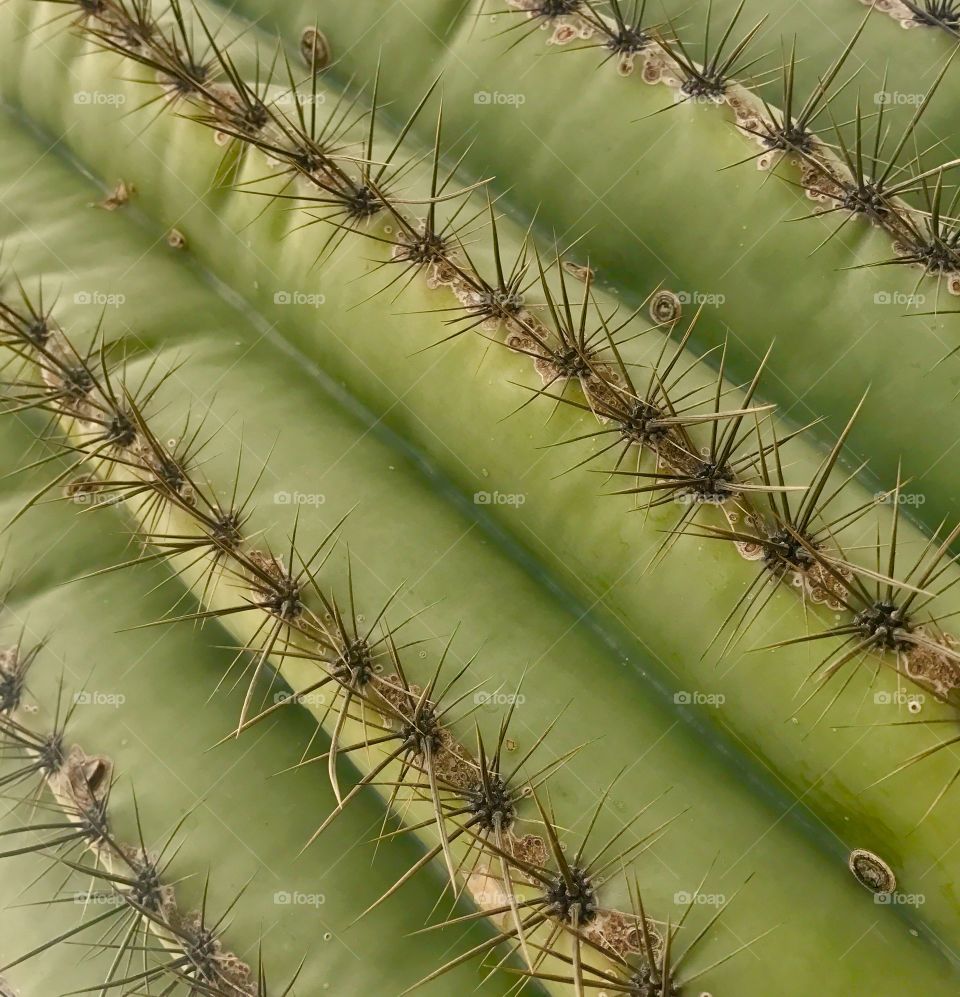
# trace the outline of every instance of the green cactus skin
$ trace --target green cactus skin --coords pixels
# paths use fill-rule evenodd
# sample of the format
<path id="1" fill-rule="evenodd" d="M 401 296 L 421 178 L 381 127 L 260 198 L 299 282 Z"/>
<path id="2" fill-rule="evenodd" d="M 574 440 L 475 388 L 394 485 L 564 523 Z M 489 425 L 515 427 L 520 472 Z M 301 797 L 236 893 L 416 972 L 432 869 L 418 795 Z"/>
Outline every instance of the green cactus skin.
<path id="1" fill-rule="evenodd" d="M 851 396 L 868 383 L 881 401 L 859 421 L 850 442 L 882 482 L 893 478 L 901 454 L 913 488 L 926 499 L 915 511 L 931 528 L 959 512 L 948 450 L 953 441 L 943 407 L 960 389 L 960 367 L 943 359 L 958 345 L 957 298 L 910 266 L 849 269 L 890 259 L 894 254 L 889 237 L 857 219 L 819 250 L 841 218 L 786 222 L 809 215 L 818 206 L 797 189 L 799 170 L 781 165 L 779 181 L 747 164 L 724 169 L 758 153 L 756 142 L 737 132 L 729 108 L 685 105 L 658 113 L 671 102 L 669 89 L 619 77 L 612 64 L 597 69 L 597 52 L 546 45 L 550 32 L 537 31 L 517 46 L 518 32 L 502 34 L 520 15 L 500 12 L 494 24 L 471 8 L 438 0 L 411 10 L 398 2 L 360 19 L 338 2 L 273 8 L 276 22 L 290 42 L 303 25 L 319 22 L 328 38 L 340 79 L 370 77 L 380 56 L 390 68 L 381 90 L 399 119 L 407 114 L 441 67 L 449 134 L 469 133 L 474 141 L 464 163 L 474 175 L 502 177 L 510 199 L 528 217 L 537 210 L 542 232 L 563 234 L 634 305 L 627 289 L 664 285 L 724 306 L 707 307 L 696 336 L 703 345 L 715 345 L 729 331 L 731 375 L 746 380 L 773 338 L 777 343 L 767 393 L 798 424 L 819 416 L 835 434 L 848 418 Z M 924 92 L 950 53 L 950 39 L 921 30 L 905 31 L 879 12 L 871 16 L 842 80 L 860 67 L 865 116 L 875 113 L 874 97 L 889 62 L 888 91 L 910 95 Z M 775 15 L 752 51 L 770 55 L 753 73 L 781 63 L 780 37 L 797 39 L 797 92 L 802 100 L 854 33 L 867 11 L 855 0 L 826 1 Z M 940 163 L 956 158 L 955 63 L 925 115 L 917 144 Z M 701 39 L 703 14 L 679 3 L 669 8 L 694 50 Z M 917 107 L 906 102 L 885 108 L 893 142 Z M 855 81 L 837 99 L 835 119 L 849 123 L 857 93 Z M 474 98 L 479 93 L 523 95 L 523 101 L 478 109 Z M 759 93 L 776 106 L 782 99 L 775 75 Z M 715 22 L 724 26 L 736 4 L 716 4 Z M 425 57 L 412 62 L 401 57 L 413 40 Z M 831 142 L 831 119 L 821 114 L 815 127 Z M 744 32 L 766 9 L 743 12 Z M 849 315 L 862 316 L 856 329 L 838 334 Z M 361 43 L 375 22 L 378 45 Z M 261 5 L 249 3 L 249 14 L 264 15 Z M 759 307 L 775 291 L 775 307 Z"/>
<path id="2" fill-rule="evenodd" d="M 451 410 L 454 399 L 444 396 L 438 391 L 433 398 L 433 402 L 442 401 L 446 403 L 447 411 Z M 188 232 L 188 244 L 192 246 L 202 246 L 202 233 L 200 239 L 195 239 L 192 229 L 185 228 L 184 230 Z M 686 585 L 687 590 L 689 587 L 689 579 L 693 574 L 690 568 L 687 568 Z M 493 476 L 494 480 L 501 481 L 509 480 L 509 477 L 500 477 L 499 474 L 494 473 Z M 448 376 L 447 380 L 448 390 L 449 391 L 450 386 L 456 383 L 454 378 Z M 524 448 L 518 445 L 516 448 L 517 453 L 521 455 L 524 453 Z M 927 833 L 927 829 L 930 827 L 930 822 L 924 825 L 924 833 Z M 359 272 L 361 268 L 356 264 L 354 264 L 355 271 Z M 399 521 L 405 522 L 408 520 L 402 519 L 394 520 L 394 522 Z M 499 385 L 494 385 L 495 390 L 499 390 Z M 703 564 L 703 559 L 701 555 L 699 563 Z M 510 431 L 511 435 L 515 430 L 511 427 Z M 349 300 L 345 294 L 344 296 L 344 300 Z M 438 383 L 442 383 L 442 379 L 438 379 Z M 355 301 L 359 296 L 360 295 L 355 295 Z M 587 507 L 592 509 L 594 506 L 592 505 Z M 671 554 L 671 559 L 673 559 L 675 555 Z M 346 256 L 350 256 L 349 252 L 347 252 Z M 906 867 L 906 862 L 905 865 L 900 867 L 901 868 Z M 502 368 L 506 370 L 506 365 Z M 594 500 L 590 499 L 588 500 L 592 502 Z M 461 354 L 461 362 L 462 360 L 462 352 Z M 508 434 L 504 433 L 504 437 Z M 461 441 L 464 437 L 460 437 Z M 191 367 L 193 363 L 191 360 Z M 492 397 L 491 395 L 486 397 Z M 414 433 L 409 435 L 415 435 Z M 505 385 L 505 380 L 503 383 Z M 862 690 L 860 690 L 861 694 Z M 399 360 L 398 365 L 399 367 Z"/>

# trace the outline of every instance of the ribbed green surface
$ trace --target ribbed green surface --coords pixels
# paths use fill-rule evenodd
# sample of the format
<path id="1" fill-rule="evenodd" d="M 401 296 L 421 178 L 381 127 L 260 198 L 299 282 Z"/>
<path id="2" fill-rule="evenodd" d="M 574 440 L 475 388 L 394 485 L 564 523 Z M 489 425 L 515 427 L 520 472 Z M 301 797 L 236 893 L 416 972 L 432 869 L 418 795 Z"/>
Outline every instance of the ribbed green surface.
<path id="1" fill-rule="evenodd" d="M 790 723 L 793 691 L 817 659 L 800 650 L 737 658 L 717 669 L 697 656 L 751 573 L 726 550 L 686 541 L 652 574 L 640 570 L 670 517 L 655 516 L 643 527 L 621 499 L 598 499 L 591 475 L 552 476 L 571 462 L 563 452 L 537 461 L 535 447 L 575 433 L 583 423 L 562 410 L 545 429 L 542 409 L 500 422 L 525 397 L 509 380 L 532 381 L 527 367 L 474 341 L 413 358 L 414 350 L 440 337 L 439 320 L 394 315 L 438 306 L 417 286 L 395 307 L 381 299 L 365 305 L 371 243 L 347 246 L 327 273 L 307 271 L 316 232 L 274 240 L 297 222 L 275 211 L 247 227 L 258 204 L 237 194 L 205 193 L 218 154 L 207 133 L 188 123 L 163 120 L 129 146 L 103 144 L 101 126 L 116 127 L 116 109 L 90 106 L 66 139 L 99 175 L 136 182 L 138 209 L 186 233 L 189 248 L 278 329 L 232 313 L 178 261 L 122 218 L 84 209 L 96 196 L 22 138 L 11 140 L 4 237 L 21 276 L 41 275 L 63 288 L 58 317 L 71 331 L 93 323 L 77 293 L 124 293 L 116 322 L 163 359 L 187 356 L 161 420 L 174 431 L 189 409 L 214 398 L 212 421 L 224 427 L 207 470 L 214 481 L 229 482 L 238 434 L 256 463 L 282 431 L 257 497 L 279 548 L 292 516 L 274 496 L 293 493 L 324 496 L 303 510 L 299 537 L 306 548 L 361 497 L 346 529 L 368 613 L 404 578 L 404 604 L 415 610 L 443 598 L 422 624 L 426 636 L 440 637 L 462 621 L 463 654 L 482 644 L 479 673 L 492 688 L 514 683 L 524 665 L 533 664 L 522 725 L 531 738 L 569 700 L 576 718 L 561 729 L 557 750 L 603 731 L 607 748 L 583 754 L 561 775 L 553 796 L 582 820 L 596 792 L 627 760 L 641 758 L 616 791 L 628 812 L 669 785 L 680 806 L 692 805 L 650 861 L 644 899 L 667 908 L 681 881 L 694 885 L 719 849 L 723 882 L 730 891 L 752 870 L 757 875 L 703 956 L 707 962 L 723 954 L 728 929 L 742 941 L 781 919 L 784 927 L 754 948 L 764 970 L 753 973 L 748 954 L 710 975 L 717 992 L 770 993 L 770 987 L 823 987 L 824 946 L 834 946 L 828 985 L 841 994 L 874 978 L 872 993 L 899 992 L 905 965 L 930 975 L 928 993 L 952 986 L 946 967 L 848 877 L 843 859 L 852 846 L 874 847 L 897 869 L 902 889 L 927 894 L 920 911 L 899 911 L 922 936 L 949 950 L 957 916 L 948 853 L 955 838 L 947 805 L 914 830 L 916 819 L 953 769 L 945 757 L 861 795 L 866 786 L 932 737 L 924 731 L 844 729 Z M 112 59 L 74 60 L 75 43 L 58 41 L 59 69 L 47 50 L 23 67 L 27 80 L 17 97 L 41 124 L 54 130 L 70 119 L 72 86 L 97 87 L 118 70 Z M 830 720 L 867 725 L 892 719 L 870 700 L 897 687 L 889 672 L 872 685 L 866 672 L 851 684 Z M 312 358 L 433 463 L 426 467 L 393 440 L 369 436 L 369 415 L 345 413 Z M 779 595 L 756 643 L 794 634 L 803 614 L 792 592 Z M 664 709 L 663 702 L 690 688 L 727 697 L 718 715 Z M 459 498 L 481 490 L 523 493 L 523 505 L 482 509 Z M 323 309 L 279 308 L 276 293 L 319 293 L 326 296 Z M 577 614 L 602 594 L 606 608 L 578 625 Z M 815 813 L 797 822 L 781 822 L 784 811 L 810 805 Z M 59 108 L 53 94 L 65 65 L 71 78 Z M 726 754 L 737 743 L 743 756 L 728 764 L 708 756 Z M 410 955 L 413 977 L 433 967 Z M 736 813 L 736 821 L 716 827 L 717 813 Z M 817 454 L 802 449 L 801 463 L 812 467 Z M 855 942 L 879 919 L 869 942 Z M 924 718 L 941 713 L 928 702 Z"/>

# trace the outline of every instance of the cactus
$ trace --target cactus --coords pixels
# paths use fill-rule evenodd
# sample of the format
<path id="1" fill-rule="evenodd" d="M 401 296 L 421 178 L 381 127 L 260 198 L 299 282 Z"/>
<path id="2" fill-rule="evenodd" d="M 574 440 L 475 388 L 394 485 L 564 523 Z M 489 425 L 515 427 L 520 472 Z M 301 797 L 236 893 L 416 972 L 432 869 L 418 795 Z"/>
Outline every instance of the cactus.
<path id="1" fill-rule="evenodd" d="M 644 5 L 511 3 L 501 12 L 437 2 L 376 12 L 321 2 L 307 19 L 291 8 L 272 12 L 274 38 L 214 6 L 18 1 L 4 6 L 4 279 L 0 294 L 3 389 L 6 650 L 2 659 L 4 778 L 20 802 L 3 829 L 11 875 L 0 977 L 25 992 L 93 991 L 242 994 L 527 988 L 552 993 L 954 992 L 959 913 L 951 882 L 959 661 L 949 463 L 938 458 L 951 392 L 952 162 L 922 137 L 955 70 L 946 59 L 918 105 L 874 117 L 858 105 L 848 74 L 895 21 L 850 5 L 848 37 L 809 62 L 790 44 L 776 82 L 761 76 L 755 52 L 766 30 L 737 7 L 709 5 L 705 37 L 680 10 L 651 25 Z M 639 256 L 610 219 L 580 237 L 567 176 L 545 187 L 541 145 L 587 188 L 616 191 L 622 221 L 652 242 Z M 888 295 L 929 294 L 936 314 L 874 318 L 864 299 L 884 270 Z M 641 145 L 670 135 L 677 164 L 640 174 L 615 157 L 632 127 Z M 192 786 L 201 765 L 231 797 L 226 817 L 207 807 Z M 747 230 L 748 251 L 702 220 L 711 201 Z M 58 913 L 39 924 L 17 908 L 21 888 Z M 793 400 L 826 358 L 831 365 L 797 419 Z M 903 32 L 911 45 L 949 39 L 949 11 L 936 11 L 936 39 Z M 906 326 L 931 333 L 895 364 Z M 810 210 L 836 223 L 772 224 Z M 235 832 L 218 848 L 200 829 Z M 785 327 L 774 349 L 764 316 Z M 249 855 L 263 868 L 245 887 Z M 74 940 L 91 951 L 76 970 Z"/>
<path id="2" fill-rule="evenodd" d="M 384 939 L 383 963 L 357 959 L 355 940 L 341 930 L 364 906 L 351 865 L 331 858 L 361 847 L 382 820 L 370 801 L 360 800 L 331 831 L 330 851 L 299 854 L 311 815 L 296 808 L 284 779 L 256 779 L 245 741 L 232 739 L 214 752 L 207 751 L 233 724 L 243 696 L 216 687 L 233 654 L 215 648 L 230 640 L 225 631 L 199 642 L 188 631 L 171 629 L 147 645 L 136 632 L 114 632 L 140 623 L 143 611 L 164 612 L 170 575 L 161 565 L 145 566 L 136 576 L 109 574 L 87 579 L 82 586 L 60 587 L 90 567 L 90 547 L 98 547 L 98 567 L 127 556 L 122 517 L 108 506 L 78 519 L 61 503 L 40 509 L 12 543 L 18 577 L 5 602 L 3 674 L 20 678 L 18 694 L 3 698 L 4 790 L 32 804 L 6 813 L 1 848 L 4 857 L 3 972 L 16 993 L 50 994 L 111 983 L 115 992 L 158 992 L 192 978 L 199 993 L 320 993 L 349 981 L 358 988 L 376 988 L 387 963 L 406 985 L 415 982 L 431 947 L 425 939 L 407 938 L 404 920 L 385 907 L 371 915 Z M 314 728 L 292 710 L 287 726 L 260 730 L 256 750 L 261 775 L 295 766 Z M 364 873 L 373 889 L 385 890 L 418 856 L 406 842 L 400 842 Z M 184 950 L 200 911 L 207 929 L 216 929 L 214 953 L 178 968 L 174 945 Z M 36 440 L 29 427 L 4 422 L 3 454 L 13 464 Z M 335 803 L 322 774 L 303 772 L 297 787 L 328 808 Z M 435 899 L 431 885 L 413 883 L 405 899 L 419 917 L 427 917 Z M 35 747 L 59 743 L 66 761 L 47 770 L 37 768 Z M 189 754 L 190 765 L 172 764 L 171 745 L 180 743 Z M 91 509 L 89 493 L 73 489 L 73 508 Z M 6 488 L 4 514 L 14 508 L 23 491 Z M 473 974 L 460 973 L 460 986 L 475 986 Z M 315 946 L 323 957 L 299 962 Z"/>

